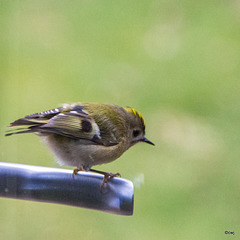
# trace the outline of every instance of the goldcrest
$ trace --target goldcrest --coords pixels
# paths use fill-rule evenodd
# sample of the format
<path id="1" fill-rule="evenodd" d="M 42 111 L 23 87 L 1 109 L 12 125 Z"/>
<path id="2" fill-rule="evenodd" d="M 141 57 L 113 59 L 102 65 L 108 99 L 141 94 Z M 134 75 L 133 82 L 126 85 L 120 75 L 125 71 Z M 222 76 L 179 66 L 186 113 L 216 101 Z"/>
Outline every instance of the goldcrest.
<path id="1" fill-rule="evenodd" d="M 145 124 L 142 116 L 134 109 L 129 107 L 125 108 L 115 105 L 109 104 L 89 103 L 77 102 L 79 103 L 66 104 L 58 108 L 42 112 L 29 115 L 19 119 L 10 124 L 10 127 L 15 127 L 6 134 L 7 137 L 13 134 L 34 133 L 40 136 L 49 148 L 55 155 L 59 164 L 77 167 L 73 173 L 75 174 L 79 171 L 93 171 L 104 175 L 104 179 L 102 185 L 110 178 L 121 175 L 119 173 L 115 174 L 102 172 L 92 169 L 92 166 L 110 162 L 118 158 L 127 150 L 132 146 L 139 142 L 144 142 L 153 145 L 155 145 L 145 137 Z"/>

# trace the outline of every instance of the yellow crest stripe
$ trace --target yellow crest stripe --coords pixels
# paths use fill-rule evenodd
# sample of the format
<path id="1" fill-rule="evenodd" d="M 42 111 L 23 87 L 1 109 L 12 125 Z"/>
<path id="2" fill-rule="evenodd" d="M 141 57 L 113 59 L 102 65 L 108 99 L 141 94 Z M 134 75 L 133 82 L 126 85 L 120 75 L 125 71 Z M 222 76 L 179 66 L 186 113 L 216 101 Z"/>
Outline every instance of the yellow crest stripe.
<path id="1" fill-rule="evenodd" d="M 129 107 L 128 107 L 124 109 L 128 112 L 130 112 L 134 114 L 134 115 L 140 118 L 143 124 L 144 127 L 145 125 L 145 123 L 143 118 L 142 115 L 133 108 Z"/>

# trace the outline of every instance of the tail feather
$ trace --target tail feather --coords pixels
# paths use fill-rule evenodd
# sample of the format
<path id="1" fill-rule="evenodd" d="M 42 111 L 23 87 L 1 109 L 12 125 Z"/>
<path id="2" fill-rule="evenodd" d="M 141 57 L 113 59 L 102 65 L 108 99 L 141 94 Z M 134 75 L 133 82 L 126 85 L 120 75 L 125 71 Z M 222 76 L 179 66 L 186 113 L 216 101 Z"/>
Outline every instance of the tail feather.
<path id="1" fill-rule="evenodd" d="M 12 130 L 12 133 L 11 131 L 7 131 L 9 132 L 4 135 L 6 136 L 10 136 L 14 134 L 18 134 L 29 133 L 37 132 L 36 131 L 35 129 L 28 129 L 24 130 L 19 130 L 21 131 L 16 130 Z"/>
<path id="2" fill-rule="evenodd" d="M 6 132 L 5 136 L 10 136 L 14 134 L 32 133 L 37 131 L 38 128 L 43 125 L 46 124 L 47 121 L 45 120 L 38 120 L 23 118 L 21 118 L 11 123 L 9 127 L 12 128 Z M 16 128 L 17 127 L 19 128 Z"/>

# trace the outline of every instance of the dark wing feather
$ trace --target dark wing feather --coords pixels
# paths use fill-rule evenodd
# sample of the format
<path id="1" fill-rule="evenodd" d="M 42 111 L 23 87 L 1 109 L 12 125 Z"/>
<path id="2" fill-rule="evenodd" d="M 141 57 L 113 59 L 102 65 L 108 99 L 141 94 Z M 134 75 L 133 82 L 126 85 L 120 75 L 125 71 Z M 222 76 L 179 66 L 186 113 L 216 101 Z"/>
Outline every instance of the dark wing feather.
<path id="1" fill-rule="evenodd" d="M 63 109 L 62 107 L 54 109 L 53 109 L 46 111 L 45 111 L 38 113 L 32 114 L 25 117 L 25 118 L 30 119 L 44 119 L 42 120 L 50 119 L 64 110 Z"/>

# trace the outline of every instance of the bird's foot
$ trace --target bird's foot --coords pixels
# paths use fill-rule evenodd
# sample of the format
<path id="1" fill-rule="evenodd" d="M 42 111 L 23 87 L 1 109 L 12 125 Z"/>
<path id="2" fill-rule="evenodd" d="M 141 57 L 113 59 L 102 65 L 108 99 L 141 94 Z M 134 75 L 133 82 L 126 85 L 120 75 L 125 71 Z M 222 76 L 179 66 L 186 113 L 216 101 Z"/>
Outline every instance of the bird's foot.
<path id="1" fill-rule="evenodd" d="M 74 176 L 78 174 L 77 173 L 80 171 L 84 171 L 85 170 L 81 167 L 79 167 L 73 170 L 73 172 L 72 177 L 74 181 Z"/>
<path id="2" fill-rule="evenodd" d="M 101 171 L 92 169 L 90 169 L 90 171 L 98 173 L 104 175 L 104 176 L 101 186 L 101 192 L 103 188 L 105 183 L 106 183 L 110 180 L 115 177 L 121 177 L 120 173 L 116 173 L 106 172 Z"/>
<path id="3" fill-rule="evenodd" d="M 115 177 L 121 177 L 120 173 L 114 173 L 116 174 L 109 172 L 105 172 L 103 173 L 104 177 L 101 185 L 101 191 L 103 188 L 105 183 L 106 183 L 110 180 Z"/>

